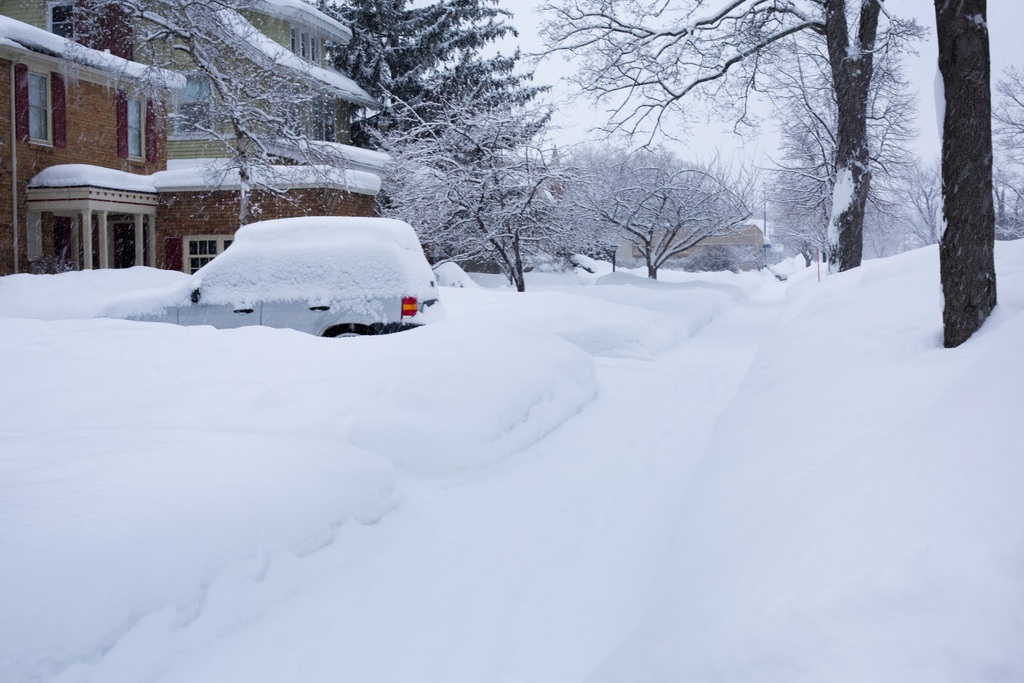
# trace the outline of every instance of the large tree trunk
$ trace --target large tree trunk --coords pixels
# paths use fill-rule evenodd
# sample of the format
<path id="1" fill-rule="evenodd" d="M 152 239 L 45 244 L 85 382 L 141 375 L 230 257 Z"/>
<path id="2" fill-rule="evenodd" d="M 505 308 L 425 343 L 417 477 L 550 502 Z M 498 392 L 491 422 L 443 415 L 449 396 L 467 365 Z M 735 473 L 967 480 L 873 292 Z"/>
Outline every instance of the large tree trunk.
<path id="1" fill-rule="evenodd" d="M 881 0 L 862 2 L 856 42 L 851 46 L 846 10 L 846 0 L 826 0 L 826 37 L 834 90 L 837 100 L 836 178 L 832 216 L 829 224 L 830 262 L 843 271 L 860 266 L 863 252 L 863 222 L 871 178 L 867 128 L 867 114 L 869 90 L 873 74 L 873 57 Z"/>
<path id="2" fill-rule="evenodd" d="M 986 19 L 986 0 L 935 0 L 939 52 L 939 66 L 945 90 L 942 160 L 942 181 L 945 228 L 940 243 L 940 274 L 944 297 L 944 344 L 948 349 L 962 344 L 981 326 L 996 304 L 996 280 L 994 264 L 994 225 L 989 47 Z"/>

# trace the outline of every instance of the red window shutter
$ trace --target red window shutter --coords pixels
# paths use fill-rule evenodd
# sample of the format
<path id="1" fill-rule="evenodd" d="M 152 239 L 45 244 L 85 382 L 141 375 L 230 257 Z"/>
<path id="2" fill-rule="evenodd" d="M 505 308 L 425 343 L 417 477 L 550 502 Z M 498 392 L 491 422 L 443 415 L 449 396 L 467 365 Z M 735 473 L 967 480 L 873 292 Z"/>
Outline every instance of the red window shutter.
<path id="1" fill-rule="evenodd" d="M 53 133 L 53 146 L 63 148 L 67 146 L 66 125 L 66 92 L 65 81 L 62 75 L 58 73 L 51 73 L 51 80 L 52 127 Z"/>
<path id="2" fill-rule="evenodd" d="M 152 99 L 146 99 L 145 126 L 145 140 L 146 160 L 151 163 L 157 161 L 157 142 L 159 133 L 158 128 L 156 107 Z"/>
<path id="3" fill-rule="evenodd" d="M 167 270 L 183 271 L 183 241 L 181 237 L 164 237 L 164 263 L 163 268 Z"/>
<path id="4" fill-rule="evenodd" d="M 28 69 L 27 65 L 17 63 L 14 67 L 15 87 L 15 125 L 17 142 L 27 142 L 30 136 L 29 125 L 29 102 Z"/>
<path id="5" fill-rule="evenodd" d="M 126 94 L 121 91 L 116 91 L 117 144 L 117 153 L 120 158 L 128 158 L 128 100 Z"/>

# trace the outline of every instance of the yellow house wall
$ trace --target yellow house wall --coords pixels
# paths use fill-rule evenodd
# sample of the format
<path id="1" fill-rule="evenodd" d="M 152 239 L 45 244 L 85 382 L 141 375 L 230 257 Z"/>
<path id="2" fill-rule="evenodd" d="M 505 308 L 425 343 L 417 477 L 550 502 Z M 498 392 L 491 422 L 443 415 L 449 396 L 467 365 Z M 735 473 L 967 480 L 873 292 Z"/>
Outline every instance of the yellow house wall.
<path id="1" fill-rule="evenodd" d="M 0 13 L 17 20 L 35 26 L 39 28 L 46 29 L 46 6 L 45 2 L 22 0 L 0 0 Z"/>

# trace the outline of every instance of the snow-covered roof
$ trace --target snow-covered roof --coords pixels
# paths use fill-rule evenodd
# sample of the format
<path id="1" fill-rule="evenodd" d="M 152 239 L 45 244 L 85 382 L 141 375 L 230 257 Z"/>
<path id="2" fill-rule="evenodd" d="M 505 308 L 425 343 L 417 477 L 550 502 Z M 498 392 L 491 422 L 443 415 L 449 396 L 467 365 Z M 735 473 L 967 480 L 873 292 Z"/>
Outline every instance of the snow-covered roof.
<path id="1" fill-rule="evenodd" d="M 185 79 L 183 75 L 170 71 L 148 66 L 112 55 L 108 52 L 91 49 L 44 30 L 0 14 L 0 46 L 12 47 L 48 55 L 113 74 L 126 76 L 133 79 L 144 80 L 157 87 L 184 91 Z"/>
<path id="2" fill-rule="evenodd" d="M 260 0 L 256 4 L 256 9 L 265 14 L 292 22 L 302 23 L 317 30 L 325 37 L 342 44 L 346 44 L 352 40 L 352 32 L 349 27 L 327 15 L 311 5 L 301 0 Z"/>
<path id="3" fill-rule="evenodd" d="M 272 147 L 274 153 L 301 161 L 306 159 L 327 161 L 331 159 L 340 159 L 345 163 L 347 168 L 379 174 L 383 172 L 391 159 L 390 155 L 382 152 L 360 148 L 336 142 L 313 140 L 301 141 L 302 151 L 308 154 L 301 156 L 295 151 L 293 144 L 287 144 L 283 143 Z"/>
<path id="4" fill-rule="evenodd" d="M 283 188 L 328 187 L 361 194 L 376 195 L 380 189 L 381 182 L 379 177 L 371 173 L 324 166 L 299 165 L 295 166 L 275 165 L 255 167 L 253 182 Z M 227 190 L 240 188 L 238 169 L 230 166 L 224 160 L 206 159 L 184 164 L 174 164 L 167 170 L 154 173 L 150 176 L 157 192 L 177 191 L 197 191 L 213 189 Z"/>
<path id="5" fill-rule="evenodd" d="M 28 188 L 89 187 L 98 187 L 106 189 L 153 193 L 157 191 L 151 176 L 135 174 L 113 169 L 84 164 L 64 164 L 48 167 L 32 178 L 28 184 Z"/>
<path id="6" fill-rule="evenodd" d="M 244 43 L 274 63 L 307 75 L 335 91 L 345 100 L 369 108 L 379 108 L 380 104 L 350 78 L 335 70 L 317 66 L 295 54 L 270 38 L 256 28 L 240 14 L 232 10 L 222 10 L 221 14 L 226 25 L 244 39 Z"/>
<path id="7" fill-rule="evenodd" d="M 28 188 L 95 187 L 117 190 L 148 193 L 182 191 L 225 190 L 237 189 L 240 185 L 238 169 L 229 167 L 224 160 L 192 160 L 166 171 L 160 171 L 150 175 L 142 175 L 86 164 L 68 164 L 51 166 L 43 170 L 29 181 Z M 360 194 L 376 195 L 380 188 L 380 178 L 368 172 L 336 169 L 331 166 L 284 166 L 256 167 L 254 182 L 281 188 L 328 187 Z"/>

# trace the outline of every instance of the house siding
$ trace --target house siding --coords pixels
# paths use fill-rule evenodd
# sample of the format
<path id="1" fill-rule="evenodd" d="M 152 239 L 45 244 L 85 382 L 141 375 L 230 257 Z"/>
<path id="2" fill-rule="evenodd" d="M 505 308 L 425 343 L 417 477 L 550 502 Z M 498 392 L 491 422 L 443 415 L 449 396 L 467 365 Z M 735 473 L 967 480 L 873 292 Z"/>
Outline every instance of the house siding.
<path id="1" fill-rule="evenodd" d="M 35 26 L 39 28 L 46 29 L 46 3 L 28 2 L 24 0 L 0 0 L 0 14 L 4 15 L 22 22 Z"/>

